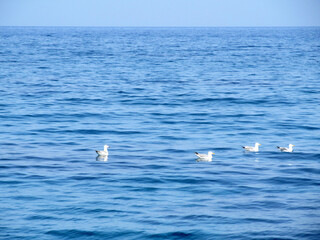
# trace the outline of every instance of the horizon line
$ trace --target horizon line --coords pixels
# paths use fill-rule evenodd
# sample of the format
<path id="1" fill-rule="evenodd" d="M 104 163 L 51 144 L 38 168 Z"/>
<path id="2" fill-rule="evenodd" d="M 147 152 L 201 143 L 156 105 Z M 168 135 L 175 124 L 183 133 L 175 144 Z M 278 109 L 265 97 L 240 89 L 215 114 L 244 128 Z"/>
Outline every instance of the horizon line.
<path id="1" fill-rule="evenodd" d="M 0 27 L 77 27 L 81 28 L 82 27 L 103 28 L 289 28 L 310 27 L 320 27 L 320 25 L 279 25 L 271 26 L 273 25 L 259 26 L 209 26 L 110 26 L 90 25 L 0 25 Z"/>

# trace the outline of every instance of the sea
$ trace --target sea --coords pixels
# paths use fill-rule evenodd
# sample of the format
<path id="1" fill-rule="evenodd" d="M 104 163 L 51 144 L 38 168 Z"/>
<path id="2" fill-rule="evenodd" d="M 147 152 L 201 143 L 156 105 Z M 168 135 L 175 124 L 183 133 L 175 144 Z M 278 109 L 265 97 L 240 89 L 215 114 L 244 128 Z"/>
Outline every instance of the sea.
<path id="1" fill-rule="evenodd" d="M 223 28 L 29 27 L 0 27 L 0 240 L 121 239 L 139 240 L 150 239 L 198 239 L 283 240 L 320 239 L 320 27 L 268 27 L 262 28 L 231 27 Z M 194 152 L 205 153 L 214 152 L 212 162 L 198 162 Z M 94 150 L 102 150 L 104 145 L 110 145 L 108 158 L 100 159 Z M 259 152 L 245 152 L 242 146 L 253 146 L 256 142 L 261 144 Z M 293 153 L 280 152 L 276 146 L 286 147 L 290 144 L 295 144 Z"/>

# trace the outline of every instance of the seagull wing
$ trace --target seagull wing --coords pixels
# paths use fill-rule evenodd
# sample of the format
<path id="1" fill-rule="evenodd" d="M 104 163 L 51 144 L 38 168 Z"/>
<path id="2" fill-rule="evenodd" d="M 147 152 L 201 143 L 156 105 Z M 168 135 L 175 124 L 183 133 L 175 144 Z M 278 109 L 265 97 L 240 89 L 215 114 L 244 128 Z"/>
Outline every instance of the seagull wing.
<path id="1" fill-rule="evenodd" d="M 277 146 L 277 148 L 281 151 L 288 151 L 289 149 L 285 147 L 281 147 Z"/>
<path id="2" fill-rule="evenodd" d="M 200 154 L 196 152 L 195 151 L 195 155 L 200 158 L 206 158 L 209 156 L 206 154 Z"/>
<path id="3" fill-rule="evenodd" d="M 255 148 L 251 146 L 243 146 L 244 149 L 249 151 L 253 151 Z"/>
<path id="4" fill-rule="evenodd" d="M 96 149 L 96 153 L 100 156 L 107 156 L 108 154 L 106 152 L 102 151 L 97 151 Z"/>

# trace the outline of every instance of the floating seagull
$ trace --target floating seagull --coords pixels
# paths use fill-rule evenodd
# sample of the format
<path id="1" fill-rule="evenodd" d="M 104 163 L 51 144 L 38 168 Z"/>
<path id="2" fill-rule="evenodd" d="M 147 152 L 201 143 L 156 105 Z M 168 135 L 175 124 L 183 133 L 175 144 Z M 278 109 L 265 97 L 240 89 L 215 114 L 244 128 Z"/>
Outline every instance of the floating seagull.
<path id="1" fill-rule="evenodd" d="M 108 150 L 109 146 L 108 145 L 104 145 L 104 151 L 100 151 L 96 150 L 96 152 L 99 156 L 108 157 Z"/>
<path id="2" fill-rule="evenodd" d="M 200 154 L 196 152 L 195 151 L 195 155 L 198 157 L 197 161 L 206 161 L 211 162 L 212 160 L 212 156 L 214 153 L 210 151 L 209 150 L 208 154 Z"/>
<path id="3" fill-rule="evenodd" d="M 283 147 L 281 147 L 277 146 L 278 149 L 282 152 L 293 152 L 293 146 L 296 146 L 292 144 L 289 144 L 289 148 Z"/>
<path id="4" fill-rule="evenodd" d="M 251 152 L 258 152 L 259 150 L 259 146 L 261 146 L 261 144 L 257 143 L 256 142 L 254 147 L 250 146 L 243 146 L 244 149 Z"/>

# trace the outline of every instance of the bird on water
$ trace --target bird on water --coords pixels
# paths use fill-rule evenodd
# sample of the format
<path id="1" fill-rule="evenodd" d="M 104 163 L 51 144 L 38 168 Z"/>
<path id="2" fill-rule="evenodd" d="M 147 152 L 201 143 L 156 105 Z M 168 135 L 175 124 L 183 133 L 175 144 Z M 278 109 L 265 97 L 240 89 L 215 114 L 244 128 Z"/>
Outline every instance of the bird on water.
<path id="1" fill-rule="evenodd" d="M 253 146 L 243 146 L 243 148 L 247 151 L 254 152 L 258 152 L 259 150 L 259 146 L 261 146 L 261 144 L 259 143 L 255 143 L 255 144 L 254 148 Z"/>
<path id="2" fill-rule="evenodd" d="M 209 151 L 208 154 L 201 154 L 197 152 L 195 152 L 195 154 L 198 158 L 197 161 L 205 161 L 210 162 L 212 161 L 212 157 L 214 154 L 213 152 Z"/>
<path id="3" fill-rule="evenodd" d="M 96 150 L 96 153 L 100 156 L 107 157 L 109 153 L 108 154 L 108 150 L 109 146 L 108 145 L 104 145 L 104 150 L 102 151 Z"/>
<path id="4" fill-rule="evenodd" d="M 292 144 L 291 145 L 290 143 L 288 148 L 286 147 L 281 147 L 277 146 L 278 149 L 282 152 L 293 152 L 293 146 L 296 146 Z"/>

